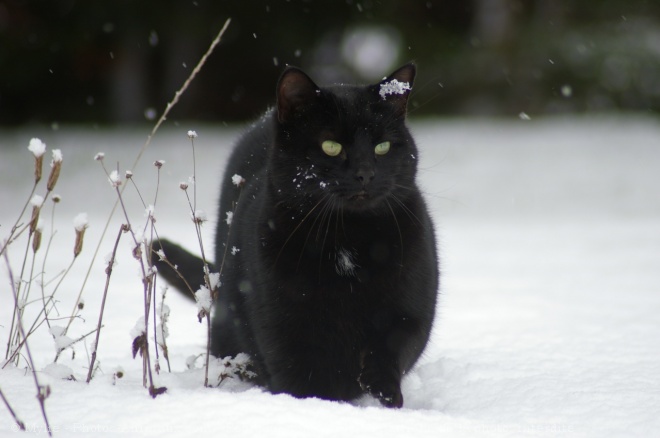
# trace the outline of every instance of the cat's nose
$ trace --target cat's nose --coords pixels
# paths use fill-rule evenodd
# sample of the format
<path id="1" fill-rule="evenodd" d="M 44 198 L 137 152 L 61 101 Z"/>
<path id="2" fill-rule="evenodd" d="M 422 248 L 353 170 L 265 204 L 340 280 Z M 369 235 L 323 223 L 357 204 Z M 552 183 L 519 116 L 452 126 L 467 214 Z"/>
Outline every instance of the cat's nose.
<path id="1" fill-rule="evenodd" d="M 360 168 L 356 173 L 356 177 L 361 183 L 364 188 L 367 185 L 373 180 L 375 175 L 375 171 L 373 169 L 367 168 Z"/>

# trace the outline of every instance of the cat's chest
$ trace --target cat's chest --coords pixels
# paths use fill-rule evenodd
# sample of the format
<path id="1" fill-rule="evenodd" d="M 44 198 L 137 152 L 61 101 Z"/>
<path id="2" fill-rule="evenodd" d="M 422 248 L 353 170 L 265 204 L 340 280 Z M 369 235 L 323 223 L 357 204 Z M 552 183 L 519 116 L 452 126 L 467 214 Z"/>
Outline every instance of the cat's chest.
<path id="1" fill-rule="evenodd" d="M 372 224 L 368 227 L 349 228 L 350 224 L 328 224 L 324 227 L 312 226 L 289 230 L 283 234 L 271 229 L 267 230 L 266 235 L 262 240 L 265 258 L 268 265 L 272 266 L 277 275 L 286 278 L 294 278 L 301 282 L 361 285 L 366 285 L 393 275 L 400 270 L 403 255 L 398 233 L 383 224 Z"/>

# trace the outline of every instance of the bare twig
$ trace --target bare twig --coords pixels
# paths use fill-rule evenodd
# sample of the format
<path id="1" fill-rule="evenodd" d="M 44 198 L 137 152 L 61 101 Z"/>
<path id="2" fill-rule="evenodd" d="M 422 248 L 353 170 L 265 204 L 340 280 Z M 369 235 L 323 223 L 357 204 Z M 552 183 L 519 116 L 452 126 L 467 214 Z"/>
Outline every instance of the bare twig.
<path id="1" fill-rule="evenodd" d="M 20 222 L 36 190 L 38 183 L 38 179 L 34 184 L 30 193 L 15 223 L 11 228 L 10 234 L 8 236 L 0 249 L 0 256 L 4 253 L 6 249 L 14 240 L 20 236 L 25 229 L 27 229 L 27 225 L 23 226 Z M 20 227 L 21 229 L 18 235 L 13 236 Z"/>
<path id="2" fill-rule="evenodd" d="M 94 368 L 94 364 L 96 359 L 96 354 L 98 347 L 100 337 L 100 333 L 106 300 L 111 276 L 118 245 L 122 234 L 128 231 L 128 226 L 123 224 L 122 224 L 118 233 L 112 253 L 106 269 L 106 274 L 107 274 L 99 318 L 97 326 L 95 342 L 93 348 L 86 382 L 89 383 L 91 380 Z"/>
<path id="3" fill-rule="evenodd" d="M 132 169 L 136 167 L 143 154 L 147 149 L 156 133 L 169 114 L 171 110 L 178 102 L 196 76 L 202 68 L 206 61 L 222 38 L 232 19 L 227 19 L 222 28 L 198 63 L 180 89 L 175 94 L 172 100 L 167 105 L 163 113 L 153 128 L 139 152 L 133 164 Z M 116 200 L 114 205 L 109 215 L 100 237 L 81 287 L 78 297 L 74 306 L 74 311 L 72 314 L 72 318 L 90 275 L 95 260 L 100 250 L 101 244 L 109 227 L 110 221 L 116 210 L 120 200 Z M 71 320 L 65 329 L 68 330 Z"/>
<path id="4" fill-rule="evenodd" d="M 42 414 L 49 436 L 52 436 L 52 432 L 49 423 L 45 408 L 45 400 L 50 394 L 50 386 L 42 386 L 39 382 L 32 357 L 25 334 L 20 315 L 17 319 L 17 326 L 21 336 L 25 342 L 25 348 L 27 355 L 29 364 L 34 380 L 37 391 L 37 398 L 40 404 Z M 4 256 L 10 279 L 15 306 L 18 307 L 18 292 L 15 286 L 12 270 L 11 270 L 7 251 L 5 251 Z"/>
<path id="5" fill-rule="evenodd" d="M 0 398 L 2 399 L 13 418 L 20 430 L 25 431 L 26 429 L 25 425 L 17 416 L 0 388 Z"/>

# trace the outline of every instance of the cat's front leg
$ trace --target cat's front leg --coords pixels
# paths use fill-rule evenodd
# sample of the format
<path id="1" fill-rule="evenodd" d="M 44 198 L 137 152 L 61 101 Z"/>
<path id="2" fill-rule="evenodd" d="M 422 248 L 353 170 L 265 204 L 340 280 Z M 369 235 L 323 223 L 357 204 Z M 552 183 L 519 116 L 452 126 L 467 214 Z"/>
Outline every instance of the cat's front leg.
<path id="1" fill-rule="evenodd" d="M 377 351 L 367 351 L 363 353 L 362 364 L 362 371 L 358 380 L 363 390 L 379 400 L 384 406 L 392 408 L 401 408 L 403 405 L 403 396 L 401 390 L 401 370 L 396 360 L 391 355 L 387 355 Z"/>

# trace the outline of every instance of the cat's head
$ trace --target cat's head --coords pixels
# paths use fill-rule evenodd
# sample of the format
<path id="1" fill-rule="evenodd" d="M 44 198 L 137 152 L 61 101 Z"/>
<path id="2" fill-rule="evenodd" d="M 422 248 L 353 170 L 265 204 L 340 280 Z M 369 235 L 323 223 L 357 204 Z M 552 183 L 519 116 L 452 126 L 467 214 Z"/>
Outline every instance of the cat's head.
<path id="1" fill-rule="evenodd" d="M 277 86 L 276 137 L 269 173 L 273 186 L 293 208 L 303 201 L 316 203 L 324 199 L 345 210 L 362 211 L 376 210 L 386 207 L 389 201 L 403 201 L 413 191 L 417 159 L 417 149 L 405 123 L 407 102 L 413 83 L 416 70 L 414 64 L 407 64 L 376 84 L 363 86 L 336 85 L 328 87 L 319 87 L 300 69 L 289 67 L 283 73 Z"/>

